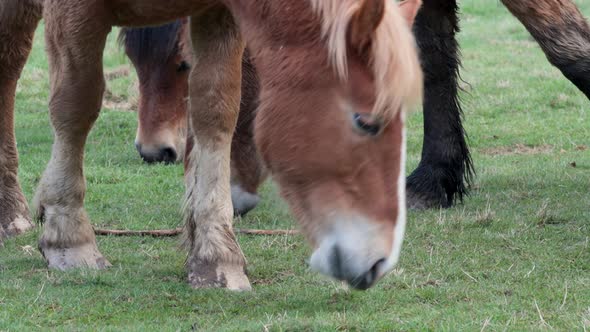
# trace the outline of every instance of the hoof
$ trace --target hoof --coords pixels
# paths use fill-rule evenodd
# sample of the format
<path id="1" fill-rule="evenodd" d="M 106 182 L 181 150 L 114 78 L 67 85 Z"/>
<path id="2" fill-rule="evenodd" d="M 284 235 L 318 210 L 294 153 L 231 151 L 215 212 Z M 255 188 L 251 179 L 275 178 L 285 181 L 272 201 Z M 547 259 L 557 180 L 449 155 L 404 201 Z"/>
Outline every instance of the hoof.
<path id="1" fill-rule="evenodd" d="M 406 188 L 406 205 L 408 209 L 419 210 L 444 207 L 445 208 L 451 206 L 447 204 L 444 204 L 446 200 L 446 196 L 443 200 L 441 197 L 437 197 L 434 193 L 417 193 L 410 188 Z"/>
<path id="2" fill-rule="evenodd" d="M 197 260 L 189 264 L 188 269 L 188 281 L 192 288 L 226 288 L 235 291 L 248 291 L 252 289 L 248 279 L 246 275 L 244 266 L 234 263 L 208 263 Z"/>
<path id="3" fill-rule="evenodd" d="M 412 209 L 451 208 L 455 202 L 461 202 L 463 198 L 467 193 L 467 189 L 470 180 L 473 175 L 471 162 L 467 154 L 465 159 L 455 160 L 444 165 L 432 165 L 428 162 L 421 162 L 419 166 L 407 177 L 406 186 L 407 208 Z"/>
<path id="4" fill-rule="evenodd" d="M 231 195 L 234 212 L 234 216 L 243 216 L 250 211 L 256 207 L 260 200 L 260 198 L 257 194 L 253 194 L 244 190 L 238 185 L 232 185 L 231 190 Z"/>
<path id="5" fill-rule="evenodd" d="M 456 178 L 461 180 L 458 182 L 444 170 L 435 170 L 427 166 L 420 166 L 407 178 L 406 187 L 406 204 L 408 209 L 420 210 L 421 209 L 429 209 L 448 208 L 452 206 L 455 198 L 461 198 L 464 193 L 463 180 L 461 176 Z"/>
<path id="6" fill-rule="evenodd" d="M 70 248 L 46 248 L 40 247 L 40 250 L 47 262 L 49 268 L 61 270 L 66 270 L 76 268 L 104 269 L 112 266 L 102 255 L 94 243 L 84 244 Z"/>
<path id="7" fill-rule="evenodd" d="M 0 179 L 0 236 L 8 237 L 21 234 L 34 227 L 34 225 L 31 220 L 26 200 L 18 186 L 6 186 L 2 184 L 2 180 Z M 4 174 L 0 174 L 0 178 L 1 178 Z"/>
<path id="8" fill-rule="evenodd" d="M 12 236 L 16 235 L 21 234 L 33 228 L 34 224 L 30 220 L 29 215 L 21 215 L 17 214 L 15 218 L 5 227 L 5 232 L 8 236 Z"/>

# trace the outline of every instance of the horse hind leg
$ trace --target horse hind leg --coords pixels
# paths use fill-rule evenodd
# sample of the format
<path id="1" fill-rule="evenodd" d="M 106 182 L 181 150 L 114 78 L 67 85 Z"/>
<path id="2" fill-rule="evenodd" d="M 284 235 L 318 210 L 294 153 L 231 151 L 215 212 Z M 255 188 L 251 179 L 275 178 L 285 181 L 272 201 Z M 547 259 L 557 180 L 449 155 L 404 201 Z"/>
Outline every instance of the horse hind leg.
<path id="1" fill-rule="evenodd" d="M 39 243 L 39 247 L 50 268 L 65 269 L 79 267 L 104 268 L 110 265 L 97 248 L 94 232 L 83 206 L 85 191 L 85 182 L 83 172 L 83 153 L 87 136 L 99 113 L 105 83 L 102 70 L 102 54 L 110 27 L 103 24 L 100 18 L 101 8 L 94 2 L 90 5 L 80 2 L 71 1 L 65 5 L 59 0 L 46 0 L 44 13 L 47 51 L 48 55 L 51 85 L 49 109 L 51 121 L 55 134 L 51 157 L 37 189 L 34 201 L 39 219 L 44 222 L 44 228 Z"/>
<path id="2" fill-rule="evenodd" d="M 410 208 L 450 207 L 456 199 L 462 199 L 473 172 L 470 154 L 465 139 L 465 134 L 461 121 L 461 110 L 458 95 L 458 72 L 460 64 L 458 45 L 454 35 L 459 31 L 456 0 L 443 1 L 425 0 L 416 18 L 414 29 L 420 50 L 425 79 L 424 86 L 424 133 L 422 157 L 419 165 L 407 179 L 407 203 Z"/>
<path id="3" fill-rule="evenodd" d="M 514 16 L 518 18 L 539 44 L 550 62 L 555 66 L 581 91 L 590 99 L 590 27 L 587 22 L 574 3 L 569 0 L 510 0 L 501 0 Z"/>
<path id="4" fill-rule="evenodd" d="M 0 245 L 3 237 L 19 234 L 33 227 L 31 223 L 26 200 L 19 185 L 17 172 L 18 166 L 18 156 L 14 131 L 14 108 L 16 85 L 32 47 L 33 35 L 41 16 L 42 6 L 38 1 L 7 0 L 0 3 Z"/>
<path id="5" fill-rule="evenodd" d="M 258 106 L 259 88 L 258 78 L 246 51 L 242 63 L 242 94 L 240 110 L 234 135 L 232 139 L 231 154 L 231 191 L 232 203 L 234 210 L 234 215 L 239 216 L 243 216 L 255 207 L 260 200 L 257 190 L 260 185 L 267 177 L 267 172 L 257 151 L 255 146 L 253 129 L 256 110 Z"/>
<path id="6" fill-rule="evenodd" d="M 187 141 L 193 144 L 187 159 L 189 164 L 185 177 L 187 185 L 187 194 L 185 204 L 185 242 L 189 250 L 187 262 L 189 284 L 194 288 L 209 287 L 224 287 L 235 290 L 247 290 L 251 288 L 245 273 L 245 259 L 233 232 L 232 225 L 233 213 L 230 194 L 230 148 L 240 104 L 241 60 L 244 46 L 237 28 L 230 13 L 224 8 L 213 8 L 200 16 L 191 18 L 191 34 L 195 57 L 194 65 L 190 77 L 189 132 L 194 136 Z"/>

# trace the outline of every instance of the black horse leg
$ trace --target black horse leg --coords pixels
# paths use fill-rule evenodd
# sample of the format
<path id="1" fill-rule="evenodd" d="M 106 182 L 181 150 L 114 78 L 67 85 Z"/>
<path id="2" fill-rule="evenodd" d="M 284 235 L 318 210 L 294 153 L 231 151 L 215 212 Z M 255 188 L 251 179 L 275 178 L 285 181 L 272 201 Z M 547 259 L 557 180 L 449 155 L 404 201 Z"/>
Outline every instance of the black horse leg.
<path id="1" fill-rule="evenodd" d="M 472 163 L 465 139 L 465 134 L 461 121 L 461 109 L 458 97 L 458 85 L 460 61 L 458 45 L 454 35 L 459 31 L 457 14 L 458 8 L 455 0 L 424 0 L 415 22 L 414 28 L 420 51 L 425 78 L 424 95 L 424 136 L 421 163 L 407 179 L 407 203 L 410 208 L 450 207 L 456 199 L 462 199 L 473 172 Z"/>

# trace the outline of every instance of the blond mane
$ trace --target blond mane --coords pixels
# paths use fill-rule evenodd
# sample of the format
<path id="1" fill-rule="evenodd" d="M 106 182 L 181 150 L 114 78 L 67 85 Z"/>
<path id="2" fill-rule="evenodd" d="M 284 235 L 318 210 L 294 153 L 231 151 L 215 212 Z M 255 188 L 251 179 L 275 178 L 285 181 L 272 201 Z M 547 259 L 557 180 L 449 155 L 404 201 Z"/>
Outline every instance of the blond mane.
<path id="1" fill-rule="evenodd" d="M 415 41 L 410 29 L 401 14 L 396 1 L 384 0 L 385 10 L 384 16 L 373 37 L 371 49 L 371 61 L 376 87 L 376 102 L 373 110 L 374 114 L 384 119 L 391 119 L 401 110 L 405 110 L 422 101 L 423 78 Z M 347 53 L 347 31 L 350 20 L 359 9 L 363 0 L 309 0 L 313 8 L 322 18 L 322 33 L 326 41 L 332 65 L 341 79 L 346 80 L 348 76 Z"/>

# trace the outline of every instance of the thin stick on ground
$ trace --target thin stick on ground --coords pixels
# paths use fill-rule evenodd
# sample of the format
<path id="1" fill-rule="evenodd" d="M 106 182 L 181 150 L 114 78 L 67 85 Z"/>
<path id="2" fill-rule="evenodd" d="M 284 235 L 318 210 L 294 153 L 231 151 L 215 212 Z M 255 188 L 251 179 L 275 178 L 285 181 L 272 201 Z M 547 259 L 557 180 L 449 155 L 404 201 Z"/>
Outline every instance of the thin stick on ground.
<path id="1" fill-rule="evenodd" d="M 563 300 L 561 306 L 560 305 L 559 309 L 562 310 L 566 303 L 567 298 L 568 294 L 568 289 L 567 280 L 565 283 L 565 290 Z"/>
<path id="2" fill-rule="evenodd" d="M 281 229 L 272 230 L 254 229 L 234 229 L 235 233 L 239 234 L 254 235 L 295 235 L 300 234 L 300 231 L 298 230 L 289 229 L 285 230 Z"/>
<path id="3" fill-rule="evenodd" d="M 148 230 L 123 230 L 101 229 L 94 229 L 95 235 L 129 236 L 141 236 L 164 237 L 172 237 L 180 235 L 183 231 L 183 228 L 176 228 L 172 229 Z M 295 235 L 300 233 L 299 230 L 290 230 L 278 229 L 274 230 L 254 229 L 234 229 L 235 234 L 258 235 Z"/>
<path id="4" fill-rule="evenodd" d="M 36 298 L 33 302 L 34 305 L 39 299 L 44 289 L 45 283 L 45 281 L 42 285 L 42 286 Z"/>
<path id="5" fill-rule="evenodd" d="M 534 303 L 540 319 L 541 324 L 550 328 L 553 329 L 553 327 L 547 323 L 544 319 L 539 307 L 537 303 L 536 299 L 534 299 Z"/>

